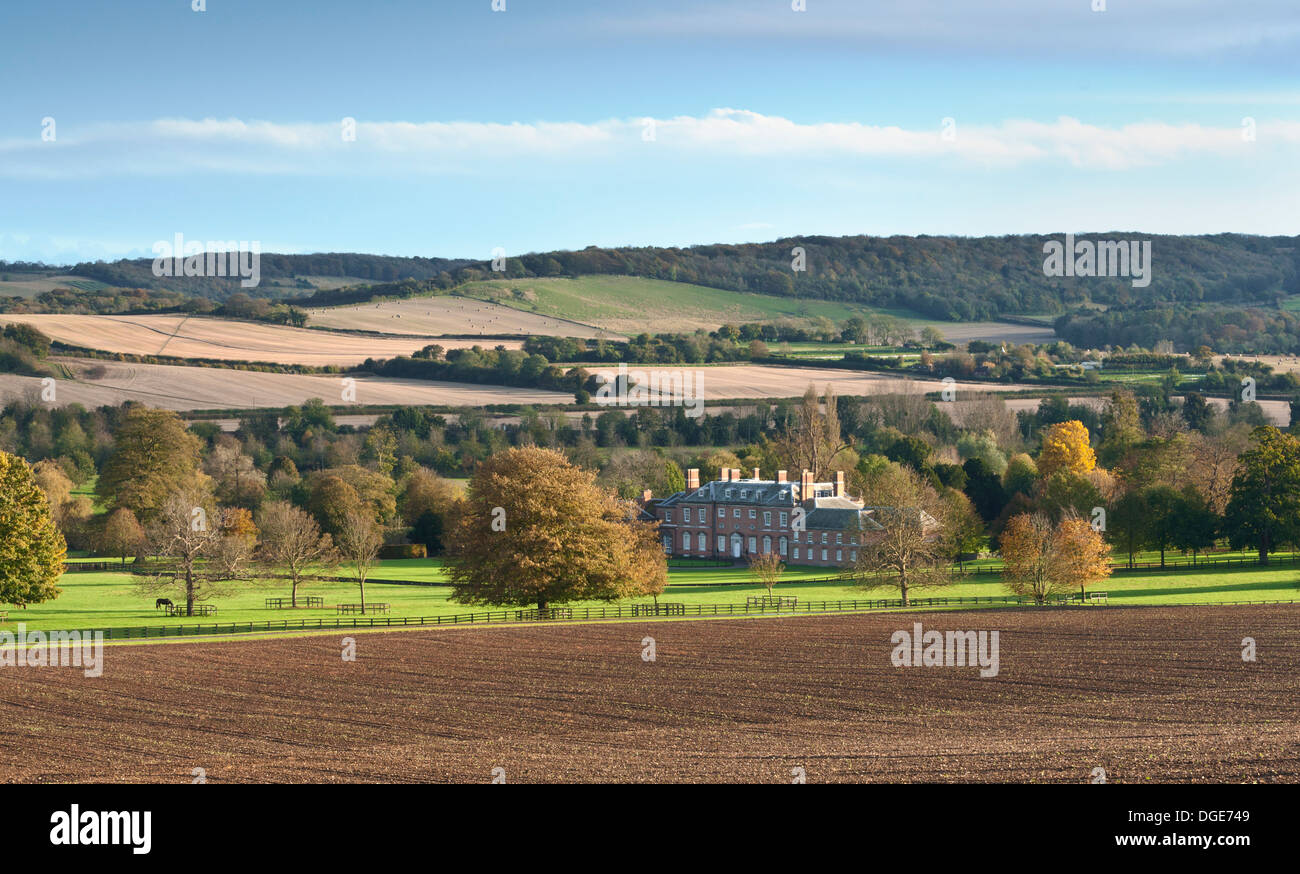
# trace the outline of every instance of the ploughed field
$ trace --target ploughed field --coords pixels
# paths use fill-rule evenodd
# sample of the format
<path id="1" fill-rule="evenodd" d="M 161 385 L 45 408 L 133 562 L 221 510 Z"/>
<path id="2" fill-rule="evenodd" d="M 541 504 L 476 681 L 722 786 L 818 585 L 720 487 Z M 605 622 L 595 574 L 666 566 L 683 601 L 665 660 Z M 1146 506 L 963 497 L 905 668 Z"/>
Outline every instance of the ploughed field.
<path id="1" fill-rule="evenodd" d="M 199 767 L 210 781 L 490 781 L 499 767 L 509 781 L 791 781 L 793 768 L 804 768 L 808 781 L 1090 781 L 1101 767 L 1109 781 L 1300 781 L 1300 608 L 1276 606 L 929 612 L 781 619 L 658 622 L 356 634 L 357 660 L 342 661 L 342 635 L 197 644 L 106 647 L 103 677 L 86 679 L 78 668 L 0 668 L 0 779 L 7 781 L 189 781 Z M 986 680 L 972 667 L 893 667 L 891 635 L 916 623 L 931 631 L 998 630 L 1000 673 Z M 1242 638 L 1257 641 L 1258 662 L 1242 661 Z M 646 636 L 654 637 L 655 661 L 642 660 Z"/>

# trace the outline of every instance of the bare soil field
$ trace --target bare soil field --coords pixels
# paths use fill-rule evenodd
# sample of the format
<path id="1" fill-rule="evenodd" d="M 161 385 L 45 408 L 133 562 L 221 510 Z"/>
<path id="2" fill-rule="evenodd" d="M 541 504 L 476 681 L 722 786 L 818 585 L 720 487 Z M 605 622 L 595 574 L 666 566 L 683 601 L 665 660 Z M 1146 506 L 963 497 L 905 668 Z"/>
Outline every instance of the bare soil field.
<path id="1" fill-rule="evenodd" d="M 55 405 L 79 403 L 89 408 L 105 404 L 117 405 L 131 399 L 156 407 L 175 410 L 243 409 L 300 404 L 310 398 L 321 398 L 328 405 L 343 405 L 342 376 L 270 373 L 210 367 L 132 364 L 88 359 L 58 359 L 78 375 L 75 380 L 57 379 Z M 359 376 L 355 378 L 355 404 L 480 406 L 490 404 L 537 404 L 572 403 L 573 395 L 537 389 L 475 384 Z M 42 389 L 40 378 L 0 373 L 0 399 L 20 398 Z"/>
<path id="2" fill-rule="evenodd" d="M 189 782 L 194 768 L 204 768 L 209 782 L 490 781 L 500 767 L 509 782 L 696 781 L 791 782 L 793 768 L 804 768 L 809 782 L 922 781 L 1089 782 L 1101 767 L 1110 782 L 1300 781 L 1300 608 L 1257 607 L 984 611 L 355 634 L 357 660 L 343 662 L 340 636 L 106 648 L 103 676 L 88 679 L 76 668 L 0 668 L 0 782 L 107 781 Z M 972 667 L 893 667 L 891 635 L 917 622 L 933 630 L 998 630 L 1001 672 L 984 680 Z M 1259 661 L 1242 662 L 1241 639 L 1257 640 Z M 647 635 L 655 639 L 656 660 L 641 658 Z"/>
<path id="3" fill-rule="evenodd" d="M 574 321 L 517 310 L 503 305 L 456 296 L 422 298 L 313 309 L 308 309 L 309 323 L 318 326 L 390 333 L 468 335 L 495 335 L 510 334 L 556 336 L 583 338 L 627 339 L 620 335 Z"/>
<path id="4" fill-rule="evenodd" d="M 30 324 L 53 339 L 83 348 L 137 355 L 162 355 L 186 358 L 323 366 L 327 365 L 352 366 L 370 358 L 388 358 L 409 354 L 435 342 L 445 348 L 469 347 L 480 341 L 427 336 L 413 337 L 372 337 L 268 324 L 179 315 L 138 315 L 124 316 L 39 314 L 0 316 L 0 324 L 19 322 Z M 490 346 L 521 347 L 521 341 L 491 341 Z M 340 327 L 360 327 L 342 323 Z"/>

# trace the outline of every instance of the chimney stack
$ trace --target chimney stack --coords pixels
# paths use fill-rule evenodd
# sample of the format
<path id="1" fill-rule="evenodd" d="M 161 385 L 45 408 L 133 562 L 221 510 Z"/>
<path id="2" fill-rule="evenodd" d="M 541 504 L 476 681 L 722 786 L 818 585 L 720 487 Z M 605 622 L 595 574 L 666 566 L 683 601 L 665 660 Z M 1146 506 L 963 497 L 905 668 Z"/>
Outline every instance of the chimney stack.
<path id="1" fill-rule="evenodd" d="M 652 490 L 648 489 L 644 489 L 642 493 L 641 502 L 643 505 L 648 504 L 652 500 L 653 494 Z"/>
<path id="2" fill-rule="evenodd" d="M 787 470 L 777 470 L 777 482 L 782 484 L 787 482 Z"/>
<path id="3" fill-rule="evenodd" d="M 845 476 L 844 471 L 840 470 L 835 472 L 835 491 L 834 493 L 836 497 L 846 497 Z"/>
<path id="4" fill-rule="evenodd" d="M 813 495 L 813 473 L 805 469 L 801 472 L 800 487 L 800 499 L 805 500 L 810 499 Z"/>
<path id="5" fill-rule="evenodd" d="M 741 478 L 741 472 L 739 468 L 731 469 L 731 482 L 739 482 Z"/>
<path id="6" fill-rule="evenodd" d="M 697 490 L 700 486 L 699 469 L 695 468 L 691 468 L 686 471 L 686 490 L 689 492 Z"/>
<path id="7" fill-rule="evenodd" d="M 756 467 L 753 470 L 753 480 L 760 480 L 760 468 Z"/>

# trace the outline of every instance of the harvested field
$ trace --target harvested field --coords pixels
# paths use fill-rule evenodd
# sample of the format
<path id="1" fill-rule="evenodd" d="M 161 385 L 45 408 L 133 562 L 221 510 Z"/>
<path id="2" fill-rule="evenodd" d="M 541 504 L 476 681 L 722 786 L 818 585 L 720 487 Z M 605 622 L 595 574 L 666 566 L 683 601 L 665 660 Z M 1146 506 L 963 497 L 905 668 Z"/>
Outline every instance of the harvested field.
<path id="1" fill-rule="evenodd" d="M 357 662 L 341 661 L 340 636 L 106 648 L 103 677 L 87 678 L 73 668 L 0 668 L 0 781 L 186 781 L 201 766 L 210 782 L 491 781 L 493 768 L 504 768 L 508 781 L 791 781 L 791 768 L 805 767 L 808 781 L 1009 781 L 1088 782 L 1100 766 L 1110 782 L 1300 781 L 1300 621 L 1300 608 L 1258 607 L 988 611 L 406 632 L 357 635 Z M 974 668 L 892 667 L 890 636 L 917 621 L 934 630 L 998 630 L 1001 672 L 983 680 Z M 1242 662 L 1241 639 L 1258 641 L 1259 662 Z M 643 638 L 655 638 L 657 660 L 642 661 Z"/>
<path id="2" fill-rule="evenodd" d="M 53 339 L 82 348 L 136 355 L 161 355 L 187 358 L 323 366 L 328 365 L 351 366 L 370 358 L 388 358 L 409 354 L 435 342 L 446 348 L 469 347 L 480 341 L 431 337 L 372 337 L 268 324 L 179 315 L 140 315 L 122 316 L 41 314 L 0 316 L 0 324 L 18 322 L 30 324 Z M 521 341 L 491 341 L 490 346 L 521 347 Z M 360 327 L 344 324 L 340 327 Z"/>
<path id="3" fill-rule="evenodd" d="M 175 410 L 243 409 L 300 404 L 312 397 L 323 399 L 327 404 L 343 405 L 341 375 L 307 375 L 234 370 L 221 368 L 133 364 L 85 359 L 58 359 L 78 375 L 75 380 L 57 380 L 55 405 L 79 403 L 85 406 L 117 405 L 131 399 L 156 407 Z M 355 383 L 356 404 L 458 405 L 572 403 L 573 395 L 543 390 L 490 385 L 358 376 Z M 42 387 L 39 378 L 0 373 L 0 398 L 21 397 Z"/>
<path id="4" fill-rule="evenodd" d="M 318 397 L 330 404 L 340 404 L 340 376 L 269 373 L 206 367 L 137 364 L 69 358 L 51 359 L 67 365 L 78 377 L 74 380 L 58 380 L 56 404 L 81 403 L 87 407 L 133 400 L 178 411 L 280 407 Z M 831 384 L 838 395 L 864 395 L 897 392 L 939 391 L 943 386 L 937 380 L 915 381 L 886 375 L 824 368 L 767 367 L 760 365 L 734 365 L 694 369 L 669 367 L 655 372 L 689 371 L 703 374 L 703 397 L 708 400 L 742 397 L 798 397 L 814 382 L 820 390 Z M 356 377 L 356 403 L 417 405 L 560 404 L 574 403 L 571 394 L 528 388 L 374 377 Z M 0 373 L 0 398 L 22 396 L 29 391 L 40 391 L 40 378 Z M 955 387 L 960 391 L 1016 390 L 1027 387 L 1013 384 L 990 386 L 960 383 Z"/>
<path id="5" fill-rule="evenodd" d="M 456 335 L 537 335 L 585 338 L 626 339 L 620 335 L 567 319 L 521 311 L 510 307 L 459 296 L 421 298 L 312 309 L 307 310 L 312 325 L 389 333 L 447 334 Z"/>

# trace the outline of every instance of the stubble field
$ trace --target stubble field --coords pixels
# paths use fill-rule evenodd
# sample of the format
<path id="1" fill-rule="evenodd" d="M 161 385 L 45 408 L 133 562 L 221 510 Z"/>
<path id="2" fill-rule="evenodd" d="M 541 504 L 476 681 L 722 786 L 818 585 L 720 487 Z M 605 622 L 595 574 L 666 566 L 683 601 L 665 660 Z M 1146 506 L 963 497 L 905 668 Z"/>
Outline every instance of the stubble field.
<path id="1" fill-rule="evenodd" d="M 260 323 L 179 315 L 138 315 L 122 316 L 59 314 L 0 316 L 0 323 L 28 323 L 56 341 L 88 349 L 136 355 L 319 366 L 352 366 L 371 358 L 388 358 L 410 354 L 434 342 L 448 349 L 467 347 L 487 341 L 429 336 L 407 337 L 378 337 Z M 486 345 L 520 349 L 522 341 L 500 340 Z M 361 329 L 363 324 L 349 324 L 347 318 L 340 320 L 339 327 Z"/>
<path id="2" fill-rule="evenodd" d="M 87 679 L 76 669 L 0 669 L 0 780 L 188 782 L 200 767 L 211 782 L 490 781 L 499 767 L 510 781 L 790 781 L 800 767 L 810 781 L 1002 781 L 1089 782 L 1102 767 L 1109 782 L 1300 781 L 1300 670 L 1300 607 L 1231 608 L 980 611 L 729 621 L 669 622 L 356 634 L 357 661 L 341 659 L 341 636 L 218 643 L 107 647 L 103 677 Z M 915 623 L 937 630 L 999 630 L 1001 663 L 998 676 L 982 680 L 974 668 L 896 668 L 890 664 L 890 635 Z M 1242 661 L 1241 640 L 1257 640 L 1258 662 Z M 654 638 L 656 660 L 642 660 L 646 636 Z"/>

